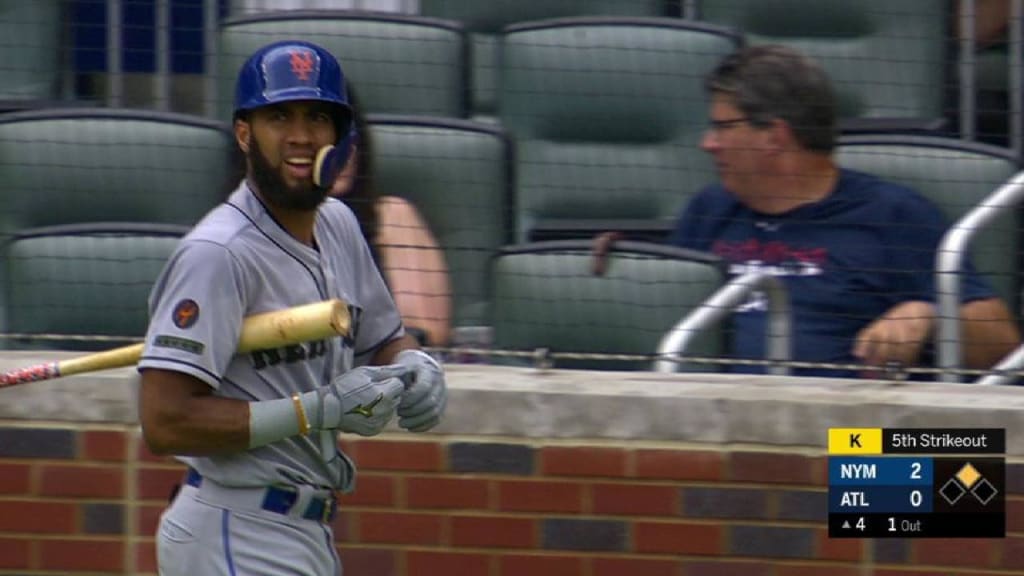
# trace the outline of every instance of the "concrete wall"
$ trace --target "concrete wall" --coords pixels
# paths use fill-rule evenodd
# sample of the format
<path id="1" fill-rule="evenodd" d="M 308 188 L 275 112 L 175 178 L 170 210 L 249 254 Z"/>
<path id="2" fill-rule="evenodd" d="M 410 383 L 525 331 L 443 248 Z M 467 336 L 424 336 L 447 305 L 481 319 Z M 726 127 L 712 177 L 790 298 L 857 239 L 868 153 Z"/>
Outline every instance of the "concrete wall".
<path id="1" fill-rule="evenodd" d="M 347 576 L 481 575 L 486 576 L 736 575 L 771 576 L 924 576 L 1024 574 L 1024 391 L 1008 388 L 695 375 L 543 371 L 475 365 L 449 365 L 451 397 L 448 420 L 434 433 L 416 436 L 396 430 L 373 439 L 342 440 L 362 470 L 355 493 L 345 497 L 335 529 Z M 0 389 L 0 574 L 154 574 L 153 532 L 172 486 L 182 478 L 180 464 L 151 456 L 142 446 L 135 418 L 135 372 L 126 369 Z M 826 431 L 830 427 L 945 427 L 1006 427 L 1008 447 L 1008 537 L 1004 540 L 830 540 L 825 527 L 827 508 Z M 20 367 L 59 355 L 7 352 L 0 359 L 0 370 Z"/>

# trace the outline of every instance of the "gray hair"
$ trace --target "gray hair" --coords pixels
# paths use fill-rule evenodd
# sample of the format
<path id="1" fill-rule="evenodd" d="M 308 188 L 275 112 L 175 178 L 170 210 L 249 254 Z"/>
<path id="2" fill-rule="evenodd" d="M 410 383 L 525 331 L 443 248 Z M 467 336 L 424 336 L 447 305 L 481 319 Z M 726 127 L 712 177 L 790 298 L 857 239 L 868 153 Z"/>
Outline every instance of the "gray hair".
<path id="1" fill-rule="evenodd" d="M 705 86 L 710 94 L 724 94 L 733 98 L 736 105 L 754 126 L 767 126 L 776 118 L 786 121 L 790 125 L 796 139 L 803 148 L 816 152 L 829 153 L 835 148 L 837 133 L 836 102 L 830 79 L 821 67 L 808 57 L 797 51 L 781 45 L 760 45 L 743 48 L 725 57 L 706 79 Z"/>

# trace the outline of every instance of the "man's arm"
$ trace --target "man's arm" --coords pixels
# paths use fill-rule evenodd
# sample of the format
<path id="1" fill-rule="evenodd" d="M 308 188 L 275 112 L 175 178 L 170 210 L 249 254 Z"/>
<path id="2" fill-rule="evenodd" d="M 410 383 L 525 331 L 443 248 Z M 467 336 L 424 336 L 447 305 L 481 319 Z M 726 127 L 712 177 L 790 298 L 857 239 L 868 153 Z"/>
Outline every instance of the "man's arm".
<path id="1" fill-rule="evenodd" d="M 896 305 L 861 331 L 855 341 L 853 354 L 871 366 L 882 366 L 889 362 L 896 362 L 908 366 L 918 364 L 923 345 L 933 337 L 938 322 L 934 305 L 924 301 L 909 301 Z M 962 305 L 960 309 L 962 350 L 965 367 L 975 369 L 989 369 L 1021 343 L 1021 336 L 1006 305 L 998 298 L 987 298 L 972 301 Z"/>
<path id="2" fill-rule="evenodd" d="M 209 385 L 197 378 L 181 372 L 158 369 L 142 370 L 139 400 L 139 415 L 145 440 L 151 452 L 155 454 L 208 455 L 229 453 L 247 450 L 249 442 L 249 402 L 214 396 Z"/>
<path id="3" fill-rule="evenodd" d="M 143 371 L 139 410 L 145 441 L 154 454 L 209 455 L 240 452 L 317 430 L 335 430 L 369 436 L 380 433 L 393 416 L 412 369 L 404 366 L 362 366 L 338 376 L 325 386 L 289 397 L 251 402 L 214 396 L 209 385 L 190 375 L 169 370 L 149 369 Z M 371 403 L 378 407 L 371 413 L 355 410 Z"/>
<path id="4" fill-rule="evenodd" d="M 964 363 L 967 368 L 980 369 L 990 368 L 1021 344 L 1021 335 L 1008 308 L 1000 298 L 989 298 L 968 302 L 960 307 L 961 325 L 961 338 Z"/>
<path id="5" fill-rule="evenodd" d="M 936 314 L 935 307 L 932 303 L 925 301 L 907 301 L 894 306 L 859 332 L 855 338 L 852 354 L 869 366 L 883 366 L 891 362 L 909 366 L 917 364 L 923 347 L 933 334 Z"/>

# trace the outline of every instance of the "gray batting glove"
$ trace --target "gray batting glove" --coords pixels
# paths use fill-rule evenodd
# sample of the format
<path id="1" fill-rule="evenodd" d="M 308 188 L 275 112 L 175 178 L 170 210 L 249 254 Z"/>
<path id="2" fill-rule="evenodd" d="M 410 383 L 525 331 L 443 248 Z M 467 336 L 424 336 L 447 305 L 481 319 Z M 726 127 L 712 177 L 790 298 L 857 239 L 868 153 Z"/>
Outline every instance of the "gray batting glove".
<path id="1" fill-rule="evenodd" d="M 386 366 L 361 366 L 334 378 L 330 384 L 303 395 L 304 404 L 308 406 L 305 399 L 315 400 L 315 406 L 309 415 L 311 428 L 332 429 L 354 433 L 364 436 L 372 436 L 380 433 L 392 418 L 404 390 L 406 381 L 411 379 L 412 373 L 408 367 L 395 364 Z"/>
<path id="2" fill-rule="evenodd" d="M 408 384 L 397 409 L 400 427 L 410 431 L 419 432 L 429 430 L 439 423 L 446 409 L 447 401 L 447 392 L 443 369 L 431 356 L 420 350 L 408 349 L 400 352 L 395 358 L 396 364 L 408 367 L 413 375 L 412 382 Z"/>

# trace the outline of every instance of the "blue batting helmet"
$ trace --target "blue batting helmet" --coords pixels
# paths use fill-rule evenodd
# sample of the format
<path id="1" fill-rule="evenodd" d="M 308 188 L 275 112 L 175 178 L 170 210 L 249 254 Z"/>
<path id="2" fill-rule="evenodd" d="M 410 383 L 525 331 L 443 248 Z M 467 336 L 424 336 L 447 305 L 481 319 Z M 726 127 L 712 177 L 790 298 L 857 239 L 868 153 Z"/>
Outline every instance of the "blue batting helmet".
<path id="1" fill-rule="evenodd" d="M 243 112 L 272 104 L 300 100 L 313 100 L 335 104 L 334 120 L 340 140 L 337 145 L 333 165 L 337 170 L 343 167 L 350 153 L 355 134 L 353 116 L 347 93 L 345 77 L 340 65 L 332 54 L 318 45 L 306 41 L 291 40 L 272 43 L 256 51 L 242 66 L 236 84 L 234 114 L 236 118 Z M 329 186 L 333 179 L 324 178 L 325 184 Z"/>

